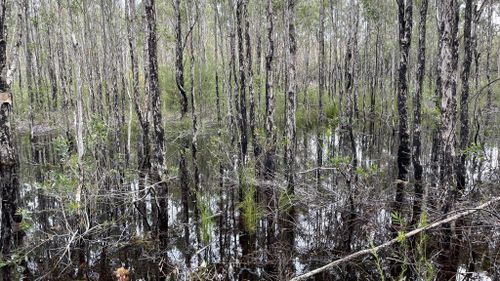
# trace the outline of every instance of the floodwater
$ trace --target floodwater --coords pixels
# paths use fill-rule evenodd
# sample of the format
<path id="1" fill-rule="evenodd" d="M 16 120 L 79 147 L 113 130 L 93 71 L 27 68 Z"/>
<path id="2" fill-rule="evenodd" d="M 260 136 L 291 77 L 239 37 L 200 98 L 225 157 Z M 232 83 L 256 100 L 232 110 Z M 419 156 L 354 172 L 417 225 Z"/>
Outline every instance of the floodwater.
<path id="1" fill-rule="evenodd" d="M 339 127 L 300 130 L 297 137 L 296 182 L 294 193 L 287 192 L 283 164 L 283 151 L 280 144 L 277 153 L 277 170 L 274 180 L 266 181 L 255 170 L 255 161 L 248 160 L 244 168 L 238 167 L 238 154 L 225 130 L 219 138 L 215 126 L 203 126 L 198 137 L 198 163 L 200 182 L 198 197 L 194 195 L 194 167 L 191 157 L 189 133 L 180 134 L 167 127 L 168 247 L 161 248 L 155 229 L 158 201 L 154 198 L 159 193 L 147 175 L 140 177 L 137 168 L 137 131 L 132 132 L 130 159 L 125 158 L 125 152 L 113 148 L 114 131 L 106 126 L 86 138 L 85 183 L 81 203 L 75 200 L 78 183 L 75 151 L 59 131 L 36 136 L 32 141 L 24 133 L 17 136 L 20 158 L 20 206 L 26 222 L 22 225 L 26 232 L 18 263 L 18 272 L 29 279 L 46 280 L 116 280 L 113 271 L 122 266 L 129 270 L 130 280 L 186 280 L 283 280 L 316 268 L 352 252 L 380 244 L 392 238 L 390 228 L 392 203 L 395 193 L 397 134 L 390 126 L 378 124 L 371 136 L 363 124 L 355 127 L 355 151 L 351 151 L 351 141 L 346 131 Z M 461 259 L 463 263 L 461 280 L 465 280 L 466 271 L 473 269 L 469 276 L 489 280 L 499 278 L 498 256 L 499 243 L 498 220 L 480 213 L 467 219 Z M 498 193 L 499 171 L 499 141 L 492 136 L 481 139 L 483 144 L 471 153 L 467 163 L 468 189 L 460 205 L 474 206 Z M 404 251 L 393 248 L 368 256 L 318 275 L 314 280 L 379 280 L 390 273 L 389 262 L 404 257 Z M 433 138 L 430 130 L 423 133 L 422 163 L 425 169 L 425 184 L 424 209 L 429 221 L 440 218 L 439 205 L 443 198 L 432 167 Z M 421 243 L 424 259 L 407 260 L 407 264 L 430 276 L 438 245 L 439 230 L 427 232 L 426 240 Z M 191 192 L 187 202 L 181 191 L 179 165 L 183 144 L 189 143 L 184 153 L 188 166 L 187 182 Z M 292 237 L 284 235 L 276 223 L 293 208 Z M 253 245 L 250 253 L 243 257 L 241 214 L 247 216 L 244 235 Z M 245 204 L 240 201 L 240 179 L 238 170 L 245 174 L 245 190 L 253 190 Z M 412 205 L 412 178 L 405 196 L 407 205 Z M 318 145 L 324 162 L 319 170 L 317 161 Z M 268 206 L 270 193 L 277 203 L 274 207 Z M 276 239 L 269 245 L 270 234 Z M 352 158 L 358 160 L 354 169 Z"/>

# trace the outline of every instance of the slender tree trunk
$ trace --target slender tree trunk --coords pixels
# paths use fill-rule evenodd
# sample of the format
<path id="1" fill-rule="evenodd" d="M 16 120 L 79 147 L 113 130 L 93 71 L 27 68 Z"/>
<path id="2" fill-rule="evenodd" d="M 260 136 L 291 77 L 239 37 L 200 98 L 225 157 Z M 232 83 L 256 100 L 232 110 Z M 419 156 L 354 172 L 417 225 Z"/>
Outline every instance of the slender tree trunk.
<path id="1" fill-rule="evenodd" d="M 139 80 L 138 59 L 136 53 L 136 47 L 133 34 L 135 18 L 135 0 L 128 0 L 128 5 L 126 6 L 129 10 L 127 12 L 128 21 L 127 28 L 129 48 L 129 52 L 132 72 L 132 100 L 137 117 L 142 131 L 141 138 L 138 142 L 138 159 L 139 181 L 139 191 L 138 198 L 145 198 L 146 175 L 150 168 L 150 159 L 149 126 L 148 114 L 141 107 L 139 102 L 140 100 Z M 147 211 L 145 202 L 142 200 L 137 203 L 137 208 L 142 218 L 142 225 L 149 230 L 151 229 L 147 217 Z"/>
<path id="2" fill-rule="evenodd" d="M 319 111 L 318 126 L 321 127 L 325 121 L 325 116 L 323 106 L 323 100 L 325 85 L 325 76 L 324 72 L 325 68 L 325 27 L 325 10 L 323 0 L 321 0 L 320 4 L 320 8 L 319 15 L 320 13 L 319 32 L 318 36 L 319 46 L 318 59 L 319 63 L 318 78 L 318 105 Z M 321 168 L 323 164 L 323 143 L 322 130 L 318 129 L 317 136 L 317 141 L 318 141 L 316 154 L 317 160 L 317 164 L 318 168 L 316 171 L 316 183 L 318 188 L 320 187 L 321 173 Z"/>
<path id="3" fill-rule="evenodd" d="M 187 250 L 186 257 L 186 263 L 189 267 L 191 258 L 190 249 L 189 215 L 189 180 L 186 154 L 189 144 L 188 140 L 185 138 L 181 138 L 181 146 L 179 158 L 179 182 L 181 189 L 182 212 L 183 212 L 182 220 L 184 225 L 184 242 Z M 180 0 L 173 1 L 174 7 L 175 27 L 176 49 L 176 58 L 175 62 L 176 68 L 176 83 L 179 93 L 181 108 L 181 119 L 186 115 L 188 108 L 188 101 L 185 88 L 184 77 L 183 52 L 184 48 L 182 40 L 182 25 L 180 7 Z"/>
<path id="4" fill-rule="evenodd" d="M 194 213 L 194 217 L 196 225 L 196 234 L 199 241 L 199 228 L 199 204 L 202 202 L 199 202 L 200 182 L 200 178 L 198 162 L 198 147 L 197 143 L 198 129 L 198 118 L 195 81 L 195 60 L 193 40 L 193 34 L 191 34 L 189 40 L 190 66 L 190 82 L 191 86 L 190 90 L 191 106 L 192 130 L 191 149 L 193 164 L 194 176 L 194 190 L 191 196 L 193 203 Z M 194 23 L 194 14 L 192 10 L 193 2 L 188 2 L 189 7 L 188 10 L 188 23 L 191 27 Z"/>
<path id="5" fill-rule="evenodd" d="M 424 191 L 423 186 L 423 168 L 420 160 L 421 152 L 421 116 L 422 94 L 426 60 L 425 61 L 426 45 L 426 22 L 428 6 L 428 0 L 422 0 L 420 6 L 420 16 L 419 23 L 418 44 L 417 67 L 415 90 L 415 93 L 413 99 L 413 123 L 412 156 L 412 162 L 414 170 L 414 195 L 411 220 L 410 226 L 414 228 L 418 227 L 422 210 L 423 198 Z M 409 270 L 407 275 L 410 281 L 413 278 L 418 278 L 414 270 Z M 412 249 L 417 249 L 415 238 L 411 238 L 410 241 Z"/>
<path id="6" fill-rule="evenodd" d="M 156 188 L 156 199 L 158 202 L 158 217 L 157 230 L 162 248 L 165 249 L 168 242 L 168 218 L 167 199 L 168 193 L 167 186 L 164 180 L 165 172 L 165 161 L 164 157 L 165 145 L 165 135 L 162 123 L 162 118 L 160 92 L 158 77 L 157 44 L 156 29 L 156 21 L 155 0 L 146 0 L 145 5 L 145 10 L 147 26 L 148 70 L 148 91 L 150 98 L 153 122 L 154 154 L 151 162 L 153 183 L 158 184 Z"/>
<path id="7" fill-rule="evenodd" d="M 414 118 L 412 147 L 413 145 L 412 161 L 414 169 L 414 177 L 415 181 L 414 186 L 414 197 L 411 226 L 416 226 L 420 218 L 422 205 L 423 191 L 424 193 L 422 180 L 423 174 L 423 168 L 420 160 L 421 150 L 421 116 L 422 94 L 426 60 L 425 61 L 426 45 L 426 22 L 428 6 L 428 0 L 422 0 L 420 7 L 420 16 L 419 23 L 418 44 L 417 67 L 415 90 L 415 93 L 413 101 L 414 112 L 413 116 Z"/>
<path id="8" fill-rule="evenodd" d="M 176 83 L 179 90 L 180 101 L 181 107 L 181 116 L 183 117 L 187 112 L 188 108 L 188 100 L 185 89 L 184 84 L 184 77 L 183 54 L 182 29 L 181 15 L 180 10 L 180 0 L 173 0 L 174 6 L 175 28 L 175 33 L 176 45 L 175 49 L 176 55 L 175 63 L 176 69 Z"/>
<path id="9" fill-rule="evenodd" d="M 297 84 L 296 70 L 297 56 L 297 48 L 295 24 L 295 0 L 288 0 L 286 10 L 286 24 L 287 38 L 285 47 L 286 51 L 287 71 L 286 95 L 285 96 L 286 101 L 285 112 L 286 119 L 285 124 L 285 172 L 288 198 L 293 198 L 295 191 L 295 163 L 296 141 L 296 106 Z M 293 255 L 295 235 L 294 232 L 295 208 L 292 201 L 290 206 L 284 215 L 282 223 L 282 228 L 283 241 L 287 245 L 286 249 L 287 255 Z M 286 262 L 284 276 L 282 277 L 289 278 L 294 271 L 294 267 L 292 261 L 282 260 Z"/>
<path id="10" fill-rule="evenodd" d="M 376 28 L 375 52 L 375 59 L 374 74 L 371 79 L 370 98 L 370 115 L 369 133 L 373 138 L 375 122 L 376 114 L 376 91 L 378 90 L 379 72 L 379 56 L 380 28 L 378 25 Z"/>
<path id="11" fill-rule="evenodd" d="M 460 191 L 464 191 L 466 184 L 466 170 L 465 166 L 466 158 L 465 150 L 469 144 L 469 112 L 468 108 L 469 88 L 469 81 L 472 58 L 472 5 L 473 0 L 466 0 L 464 28 L 464 55 L 461 79 L 462 81 L 462 85 L 460 101 L 460 137 L 459 150 L 460 157 L 458 163 L 456 174 L 457 180 L 457 186 Z"/>
<path id="12" fill-rule="evenodd" d="M 243 34 L 244 6 L 244 0 L 238 0 L 237 3 L 236 15 L 237 25 L 238 47 L 239 69 L 239 101 L 239 105 L 238 118 L 240 134 L 240 161 L 244 164 L 247 153 L 247 144 L 248 146 L 247 134 L 248 128 L 247 130 L 246 95 L 246 78 L 245 71 L 246 67 L 245 63 L 244 44 Z"/>
<path id="13" fill-rule="evenodd" d="M 32 43 L 30 27 L 29 23 L 30 17 L 30 6 L 28 1 L 24 0 L 23 3 L 24 18 L 25 36 L 25 43 L 24 45 L 25 49 L 26 71 L 26 78 L 27 88 L 29 99 L 29 110 L 28 114 L 29 122 L 30 134 L 30 138 L 33 139 L 34 113 L 37 98 L 35 90 L 33 88 L 33 62 Z"/>
<path id="14" fill-rule="evenodd" d="M 72 36 L 72 58 L 74 59 L 75 69 L 74 76 L 76 80 L 76 85 L 75 89 L 76 95 L 75 122 L 75 127 L 77 160 L 78 184 L 75 199 L 78 204 L 86 204 L 87 200 L 86 183 L 84 165 L 85 146 L 84 141 L 83 96 L 83 85 L 82 64 L 79 58 L 82 58 L 83 51 L 82 43 L 79 42 L 75 34 L 75 25 L 72 12 L 69 9 L 69 19 Z M 83 239 L 79 239 L 77 242 L 78 251 L 77 252 L 79 264 L 84 264 L 78 270 L 77 277 L 80 278 L 86 275 L 86 271 L 87 259 L 86 254 L 88 243 Z M 83 208 L 78 210 L 76 221 L 79 221 L 78 232 L 81 234 L 90 228 L 91 222 L 90 215 L 87 208 Z"/>
<path id="15" fill-rule="evenodd" d="M 275 215 L 277 204 L 276 199 L 276 191 L 273 184 L 276 166 L 276 136 L 274 124 L 275 106 L 275 97 L 273 91 L 273 69 L 274 47 L 273 30 L 274 26 L 273 19 L 273 5 L 272 0 L 267 0 L 267 32 L 268 46 L 265 61 L 265 111 L 266 152 L 264 166 L 264 178 L 266 182 L 265 190 L 267 210 L 267 249 L 268 255 L 265 270 L 270 274 L 276 273 L 276 259 L 273 246 L 276 241 L 276 227 L 277 221 Z"/>
<path id="16" fill-rule="evenodd" d="M 440 2 L 438 6 L 441 18 L 439 23 L 442 29 L 440 40 L 442 44 L 439 61 L 440 66 L 441 86 L 441 101 L 440 105 L 441 113 L 439 141 L 441 145 L 440 153 L 441 179 L 441 183 L 446 200 L 442 204 L 442 213 L 448 213 L 452 208 L 457 195 L 454 180 L 454 175 L 453 171 L 455 158 L 455 135 L 456 113 L 456 85 L 458 54 L 458 38 L 457 40 L 459 7 L 456 0 L 446 0 Z M 457 246 L 452 244 L 452 240 L 453 234 L 448 223 L 443 229 L 443 237 L 441 241 L 442 250 L 438 258 L 440 269 L 437 274 L 438 280 L 450 280 L 454 279 L 457 272 L 459 260 Z"/>
<path id="17" fill-rule="evenodd" d="M 398 175 L 397 180 L 396 193 L 393 211 L 403 217 L 403 207 L 405 199 L 405 190 L 408 183 L 409 166 L 411 159 L 410 140 L 408 126 L 407 100 L 408 96 L 407 71 L 408 60 L 411 41 L 412 25 L 412 17 L 413 5 L 412 0 L 398 0 L 399 37 L 400 57 L 398 71 L 398 89 L 397 93 L 398 101 L 399 127 L 399 145 L 397 157 Z M 402 264 L 397 263 L 392 266 L 392 276 L 397 276 L 403 271 Z M 396 236 L 401 227 L 400 222 L 395 220 L 392 222 L 393 230 L 393 235 Z"/>
<path id="18" fill-rule="evenodd" d="M 346 202 L 347 206 L 345 211 L 341 213 L 342 219 L 345 222 L 343 240 L 340 247 L 343 252 L 347 253 L 351 252 L 353 236 L 354 225 L 356 218 L 356 212 L 354 204 L 354 198 L 353 193 L 355 190 L 356 176 L 355 172 L 357 167 L 356 144 L 353 130 L 354 116 L 355 111 L 354 102 L 354 82 L 355 62 L 353 57 L 355 52 L 356 38 L 356 34 L 355 27 L 351 27 L 349 37 L 347 42 L 344 66 L 344 81 L 345 87 L 344 91 L 345 99 L 345 113 L 348 120 L 345 127 L 350 141 L 351 163 L 346 180 L 348 191 Z M 348 264 L 343 269 L 343 278 L 350 281 L 355 280 L 354 270 L 352 266 Z"/>
<path id="19" fill-rule="evenodd" d="M 249 121 L 250 131 L 252 139 L 252 143 L 254 155 L 256 162 L 256 171 L 260 171 L 259 162 L 259 158 L 261 153 L 261 149 L 257 139 L 256 128 L 256 115 L 255 102 L 253 82 L 252 51 L 251 43 L 250 38 L 250 23 L 248 11 L 248 0 L 244 0 L 245 31 L 246 53 L 246 62 L 248 78 L 249 94 L 249 104 L 250 108 L 249 117 Z"/>
<path id="20" fill-rule="evenodd" d="M 493 1 L 489 0 L 487 19 L 486 42 L 486 60 L 485 71 L 486 79 L 488 84 L 487 88 L 486 107 L 486 116 L 485 120 L 487 125 L 489 122 L 489 116 L 491 115 L 492 103 L 492 93 L 493 93 L 491 85 L 490 87 L 491 80 L 491 53 L 494 28 L 493 23 Z"/>

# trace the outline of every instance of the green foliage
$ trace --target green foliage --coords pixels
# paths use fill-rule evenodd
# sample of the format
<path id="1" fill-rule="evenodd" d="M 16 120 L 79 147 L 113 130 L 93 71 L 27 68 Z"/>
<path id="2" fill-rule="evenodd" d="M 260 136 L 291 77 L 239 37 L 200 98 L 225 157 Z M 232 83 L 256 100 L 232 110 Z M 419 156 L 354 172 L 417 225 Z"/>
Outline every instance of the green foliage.
<path id="1" fill-rule="evenodd" d="M 392 212 L 391 217 L 394 224 L 399 225 L 400 229 L 396 238 L 400 245 L 398 254 L 400 257 L 401 268 L 401 272 L 398 280 L 404 280 L 404 278 L 408 269 L 408 255 L 406 254 L 409 250 L 409 245 L 408 240 L 406 237 L 406 231 L 407 225 L 405 220 L 399 212 Z"/>
<path id="2" fill-rule="evenodd" d="M 286 213 L 287 212 L 294 206 L 294 202 L 296 201 L 295 195 L 288 193 L 290 192 L 283 191 L 281 192 L 280 192 L 278 200 L 278 206 L 279 210 Z"/>
<path id="3" fill-rule="evenodd" d="M 367 171 L 367 170 L 362 167 L 358 166 L 356 169 L 356 174 L 361 177 L 367 177 L 369 175 Z"/>
<path id="4" fill-rule="evenodd" d="M 200 210 L 201 228 L 202 235 L 202 239 L 203 243 L 207 244 L 210 242 L 211 238 L 211 234 L 213 230 L 215 223 L 213 220 L 213 214 L 210 207 L 208 199 L 198 194 L 198 206 Z"/>
<path id="5" fill-rule="evenodd" d="M 379 165 L 375 164 L 371 164 L 368 169 L 368 172 L 372 175 L 377 175 L 381 173 L 381 169 L 380 169 Z"/>
<path id="6" fill-rule="evenodd" d="M 417 256 L 416 261 L 415 267 L 419 277 L 423 280 L 429 281 L 434 280 L 435 274 L 433 266 L 431 261 L 427 257 L 427 242 L 429 239 L 429 237 L 425 231 L 422 231 L 419 235 L 416 245 Z M 427 212 L 423 212 L 420 216 L 418 227 L 421 228 L 426 227 L 428 224 Z"/>
<path id="7" fill-rule="evenodd" d="M 474 156 L 479 158 L 482 159 L 484 158 L 484 151 L 483 146 L 479 143 L 472 143 L 471 145 L 464 150 L 464 154 L 468 157 L 474 157 Z"/>
<path id="8" fill-rule="evenodd" d="M 318 123 L 317 120 L 318 113 L 315 111 L 307 111 L 302 108 L 302 109 L 297 110 L 296 115 L 296 125 L 297 129 L 309 129 L 311 128 Z"/>
<path id="9" fill-rule="evenodd" d="M 104 143 L 107 138 L 107 129 L 106 124 L 102 117 L 97 114 L 95 114 L 91 116 L 89 124 L 89 130 L 87 136 L 87 140 L 88 144 L 90 147 L 94 147 L 95 145 L 100 143 Z"/>
<path id="10" fill-rule="evenodd" d="M 393 224 L 395 224 L 399 225 L 403 228 L 404 228 L 405 222 L 404 218 L 402 218 L 401 214 L 398 212 L 392 212 L 391 215 L 392 220 Z"/>
<path id="11" fill-rule="evenodd" d="M 76 201 L 70 201 L 67 205 L 66 207 L 69 212 L 70 213 L 74 213 L 78 212 L 78 211 L 80 208 L 80 204 Z"/>
<path id="12" fill-rule="evenodd" d="M 254 169 L 248 168 L 243 172 L 242 179 L 243 197 L 243 201 L 239 204 L 242 212 L 245 228 L 249 233 L 255 233 L 257 226 L 258 222 L 261 217 L 263 212 L 259 206 L 256 200 L 256 189 L 254 185 L 249 182 L 249 176 Z"/>
<path id="13" fill-rule="evenodd" d="M 351 162 L 351 157 L 347 156 L 334 156 L 329 159 L 330 162 L 333 167 L 338 168 L 342 166 L 347 165 Z"/>
<path id="14" fill-rule="evenodd" d="M 54 148 L 56 152 L 61 158 L 62 160 L 66 160 L 70 155 L 71 151 L 70 152 L 71 145 L 67 138 L 60 136 L 56 138 L 53 141 Z"/>
<path id="15" fill-rule="evenodd" d="M 33 221 L 31 217 L 31 214 L 27 209 L 19 208 L 15 211 L 17 215 L 21 215 L 22 219 L 20 226 L 21 229 L 26 232 L 31 229 L 33 225 L 32 223 Z"/>
<path id="16" fill-rule="evenodd" d="M 335 120 L 338 119 L 339 114 L 339 110 L 337 106 L 336 105 L 332 103 L 333 104 L 328 104 L 325 108 L 325 114 L 327 118 L 331 120 Z"/>
<path id="17" fill-rule="evenodd" d="M 381 281 L 385 281 L 385 275 L 382 266 L 381 260 L 375 247 L 373 243 L 373 240 L 370 240 L 370 245 L 372 248 L 372 255 L 374 256 L 376 265 L 377 267 L 377 272 Z"/>
<path id="18" fill-rule="evenodd" d="M 405 237 L 406 233 L 403 231 L 398 231 L 398 235 L 397 237 L 398 243 L 402 244 L 405 243 L 406 239 L 406 235 Z"/>

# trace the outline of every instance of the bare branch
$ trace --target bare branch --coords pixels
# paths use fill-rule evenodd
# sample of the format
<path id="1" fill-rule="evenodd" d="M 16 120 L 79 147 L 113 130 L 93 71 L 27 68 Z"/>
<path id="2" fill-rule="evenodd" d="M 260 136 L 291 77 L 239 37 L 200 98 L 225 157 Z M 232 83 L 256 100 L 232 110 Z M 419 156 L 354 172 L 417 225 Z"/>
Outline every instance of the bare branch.
<path id="1" fill-rule="evenodd" d="M 321 267 L 296 277 L 293 278 L 289 281 L 297 281 L 304 280 L 314 275 L 344 263 L 348 262 L 364 255 L 373 253 L 397 243 L 401 238 L 396 238 L 391 240 L 373 248 L 365 249 L 351 254 L 345 257 L 336 260 Z M 500 197 L 495 197 L 487 202 L 475 208 L 460 212 L 456 214 L 435 222 L 427 226 L 413 230 L 404 235 L 405 238 L 409 238 L 429 229 L 435 228 L 441 225 L 458 219 L 465 216 L 470 215 L 476 212 L 484 209 L 500 201 Z"/>

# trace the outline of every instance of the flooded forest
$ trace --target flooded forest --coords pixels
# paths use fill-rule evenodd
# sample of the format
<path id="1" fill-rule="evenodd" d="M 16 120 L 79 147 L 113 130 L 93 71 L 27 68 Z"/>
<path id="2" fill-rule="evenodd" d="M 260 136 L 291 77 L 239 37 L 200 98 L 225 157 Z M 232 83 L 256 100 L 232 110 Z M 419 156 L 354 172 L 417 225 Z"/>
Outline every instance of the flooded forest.
<path id="1" fill-rule="evenodd" d="M 23 280 L 93 280 L 116 281 L 149 280 L 288 280 L 500 281 L 500 2 L 496 0 L 0 0 L 0 281 Z"/>

